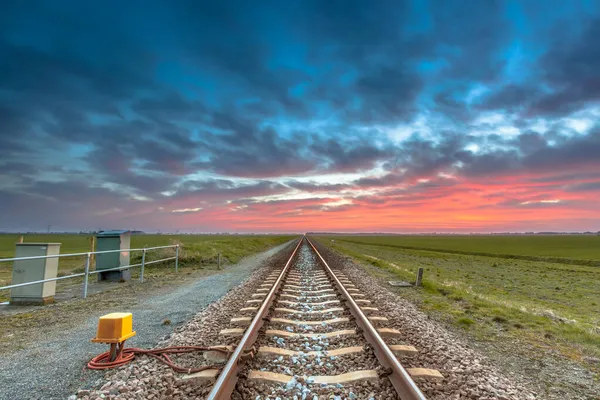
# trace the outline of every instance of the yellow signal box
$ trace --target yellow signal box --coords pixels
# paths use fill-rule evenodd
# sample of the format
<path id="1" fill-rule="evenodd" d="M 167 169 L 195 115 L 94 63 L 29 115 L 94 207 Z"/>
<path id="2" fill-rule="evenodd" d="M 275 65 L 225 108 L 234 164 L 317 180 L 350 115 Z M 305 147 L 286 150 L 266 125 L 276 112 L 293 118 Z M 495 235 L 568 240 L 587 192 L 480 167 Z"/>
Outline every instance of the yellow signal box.
<path id="1" fill-rule="evenodd" d="M 107 343 L 111 344 L 116 343 L 121 343 L 130 338 L 136 335 L 136 332 L 132 330 L 132 313 L 111 313 L 100 317 L 98 324 L 97 334 L 95 338 L 91 340 L 92 342 Z"/>

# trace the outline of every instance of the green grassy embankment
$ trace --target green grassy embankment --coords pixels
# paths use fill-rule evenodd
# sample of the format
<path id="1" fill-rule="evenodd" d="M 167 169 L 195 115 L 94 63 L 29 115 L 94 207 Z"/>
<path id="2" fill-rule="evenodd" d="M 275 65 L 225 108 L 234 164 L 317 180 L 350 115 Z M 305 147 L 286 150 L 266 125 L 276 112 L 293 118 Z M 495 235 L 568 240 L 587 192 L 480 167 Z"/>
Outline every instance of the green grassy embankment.
<path id="1" fill-rule="evenodd" d="M 414 281 L 418 266 L 425 269 L 423 287 L 418 290 L 398 290 L 399 294 L 415 302 L 424 310 L 468 331 L 481 340 L 518 339 L 548 349 L 554 349 L 572 359 L 600 358 L 600 267 L 593 266 L 600 260 L 600 238 L 587 236 L 477 236 L 440 237 L 436 236 L 382 236 L 372 237 L 350 236 L 316 237 L 321 242 L 374 268 L 367 268 L 371 273 L 385 279 L 397 279 Z M 548 260 L 567 259 L 573 263 L 539 261 L 549 254 Z M 536 260 L 510 257 L 513 252 L 518 256 L 538 258 Z M 576 265 L 582 259 L 586 265 Z M 480 256 L 481 252 L 486 252 L 487 256 Z"/>

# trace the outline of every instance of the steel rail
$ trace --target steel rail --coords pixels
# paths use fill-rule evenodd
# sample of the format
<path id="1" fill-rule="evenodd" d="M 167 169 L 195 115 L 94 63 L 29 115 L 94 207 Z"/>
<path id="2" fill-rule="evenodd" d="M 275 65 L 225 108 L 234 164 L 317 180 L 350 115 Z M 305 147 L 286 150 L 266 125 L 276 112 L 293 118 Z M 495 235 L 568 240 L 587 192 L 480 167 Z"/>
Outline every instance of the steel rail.
<path id="1" fill-rule="evenodd" d="M 307 241 L 318 256 L 325 268 L 327 273 L 333 279 L 347 301 L 351 312 L 354 316 L 358 325 L 362 330 L 365 338 L 373 347 L 376 356 L 379 362 L 384 366 L 390 368 L 392 372 L 388 377 L 402 400 L 426 400 L 426 398 L 382 338 L 377 331 L 346 289 L 310 240 L 306 238 Z"/>
<path id="2" fill-rule="evenodd" d="M 306 236 L 303 236 L 299 241 L 293 252 L 282 270 L 278 278 L 272 287 L 255 316 L 246 330 L 242 338 L 220 374 L 217 380 L 208 395 L 207 400 L 225 400 L 230 398 L 236 383 L 239 370 L 241 366 L 241 359 L 243 351 L 253 345 L 264 322 L 263 318 L 266 316 L 277 292 L 287 273 L 292 261 Z"/>

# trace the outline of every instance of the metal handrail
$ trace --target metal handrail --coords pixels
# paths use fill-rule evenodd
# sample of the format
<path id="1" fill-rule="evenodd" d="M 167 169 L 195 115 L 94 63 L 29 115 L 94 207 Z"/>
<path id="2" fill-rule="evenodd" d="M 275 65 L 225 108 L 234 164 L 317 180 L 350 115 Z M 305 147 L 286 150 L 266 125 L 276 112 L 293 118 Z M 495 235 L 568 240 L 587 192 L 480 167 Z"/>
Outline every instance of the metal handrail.
<path id="1" fill-rule="evenodd" d="M 180 246 L 178 245 L 168 245 L 166 246 L 159 246 L 147 248 L 128 249 L 99 251 L 79 253 L 49 255 L 39 256 L 24 257 L 8 258 L 0 259 L 0 263 L 3 262 L 21 261 L 30 260 L 41 259 L 67 257 L 84 256 L 88 254 L 99 254 L 114 253 L 127 252 L 144 251 L 167 248 L 172 248 Z"/>
<path id="2" fill-rule="evenodd" d="M 124 270 L 136 267 L 141 267 L 140 276 L 140 282 L 144 282 L 144 269 L 146 265 L 172 260 L 175 260 L 175 272 L 178 272 L 179 256 L 180 244 L 175 245 L 158 246 L 147 248 L 140 248 L 99 251 L 80 253 L 60 254 L 40 256 L 24 257 L 17 257 L 0 259 L 0 263 L 5 262 L 23 261 L 41 259 L 68 257 L 86 256 L 85 272 L 58 277 L 4 286 L 0 287 L 0 290 L 7 290 L 32 285 L 79 277 L 84 277 L 83 288 L 83 298 L 87 298 L 88 286 L 88 279 L 90 275 L 113 271 L 117 271 Z M 97 269 L 90 272 L 90 260 L 92 255 L 99 254 L 129 252 L 143 251 L 142 259 L 142 263 L 135 264 L 107 269 Z M 167 248 L 176 248 L 176 256 L 146 262 L 146 253 L 150 250 L 164 249 Z"/>

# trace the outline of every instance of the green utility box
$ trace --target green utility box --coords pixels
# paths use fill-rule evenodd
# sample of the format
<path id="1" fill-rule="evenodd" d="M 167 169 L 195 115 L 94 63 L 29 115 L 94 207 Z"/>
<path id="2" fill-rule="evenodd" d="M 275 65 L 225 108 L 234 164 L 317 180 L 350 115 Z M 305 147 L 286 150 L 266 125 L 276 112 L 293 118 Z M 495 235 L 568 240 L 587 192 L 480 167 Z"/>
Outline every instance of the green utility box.
<path id="1" fill-rule="evenodd" d="M 11 284 L 18 284 L 43 280 L 57 277 L 58 267 L 58 257 L 45 258 L 15 261 L 13 265 L 12 278 Z M 24 305 L 41 304 L 46 304 L 54 302 L 55 291 L 56 287 L 56 281 L 42 283 L 15 288 L 11 290 L 10 304 Z M 15 258 L 26 257 L 49 256 L 60 254 L 60 243 L 17 243 L 16 246 Z"/>
<path id="2" fill-rule="evenodd" d="M 130 265 L 130 231 L 120 230 L 106 231 L 97 233 L 96 251 L 100 252 L 105 251 L 120 250 L 113 252 L 96 254 L 96 270 L 100 271 L 113 268 L 124 267 Z M 98 273 L 98 280 L 101 281 L 105 280 L 112 281 L 130 280 L 131 276 L 130 269 L 102 272 Z"/>

